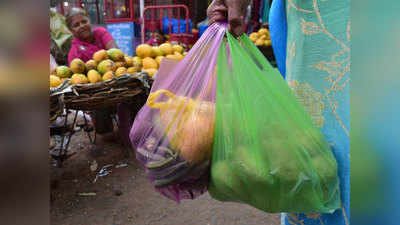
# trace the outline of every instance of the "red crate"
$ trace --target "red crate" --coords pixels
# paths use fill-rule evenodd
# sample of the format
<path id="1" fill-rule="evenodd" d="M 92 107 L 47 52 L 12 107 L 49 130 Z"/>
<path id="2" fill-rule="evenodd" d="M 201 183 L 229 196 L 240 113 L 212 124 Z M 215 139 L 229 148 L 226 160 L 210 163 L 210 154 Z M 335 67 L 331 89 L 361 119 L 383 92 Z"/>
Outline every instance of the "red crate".
<path id="1" fill-rule="evenodd" d="M 150 31 L 153 32 L 157 29 L 163 27 L 163 21 L 164 15 L 172 19 L 173 18 L 178 19 L 178 26 L 180 30 L 180 19 L 183 18 L 186 20 L 186 32 L 182 32 L 176 33 L 172 33 L 172 25 L 170 21 L 169 28 L 169 35 L 170 41 L 176 41 L 185 44 L 189 45 L 195 43 L 197 39 L 197 35 L 193 34 L 189 28 L 189 8 L 185 5 L 180 4 L 176 5 L 159 5 L 149 6 L 145 7 L 144 12 L 144 18 L 142 22 L 142 43 L 146 43 L 146 31 Z"/>

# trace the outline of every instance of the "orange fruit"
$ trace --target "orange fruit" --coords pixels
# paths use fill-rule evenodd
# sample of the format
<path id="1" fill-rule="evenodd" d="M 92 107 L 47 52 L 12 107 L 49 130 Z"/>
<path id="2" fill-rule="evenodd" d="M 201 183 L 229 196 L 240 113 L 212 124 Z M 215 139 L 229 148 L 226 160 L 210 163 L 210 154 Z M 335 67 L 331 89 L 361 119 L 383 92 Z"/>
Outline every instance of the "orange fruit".
<path id="1" fill-rule="evenodd" d="M 173 52 L 173 48 L 171 44 L 169 43 L 165 43 L 159 46 L 159 47 L 163 53 L 165 55 L 172 54 Z"/>
<path id="2" fill-rule="evenodd" d="M 110 71 L 109 71 L 105 73 L 102 78 L 104 81 L 114 78 L 114 72 Z"/>
<path id="3" fill-rule="evenodd" d="M 158 69 L 158 65 L 156 61 L 157 60 L 152 59 L 154 58 L 146 57 L 148 58 L 144 58 L 142 61 L 143 67 L 143 69 Z"/>
<path id="4" fill-rule="evenodd" d="M 116 70 L 115 75 L 118 76 L 128 73 L 127 72 L 127 68 L 123 67 L 120 67 Z"/>
<path id="5" fill-rule="evenodd" d="M 151 46 L 147 44 L 143 44 L 139 45 L 136 49 L 136 55 L 142 58 L 149 57 L 151 57 L 152 50 L 152 46 Z"/>
<path id="6" fill-rule="evenodd" d="M 173 45 L 172 47 L 174 52 L 176 52 L 183 53 L 184 49 L 181 45 Z"/>
<path id="7" fill-rule="evenodd" d="M 102 78 L 99 72 L 93 69 L 89 71 L 87 75 L 89 82 L 92 83 L 101 82 L 102 80 Z"/>

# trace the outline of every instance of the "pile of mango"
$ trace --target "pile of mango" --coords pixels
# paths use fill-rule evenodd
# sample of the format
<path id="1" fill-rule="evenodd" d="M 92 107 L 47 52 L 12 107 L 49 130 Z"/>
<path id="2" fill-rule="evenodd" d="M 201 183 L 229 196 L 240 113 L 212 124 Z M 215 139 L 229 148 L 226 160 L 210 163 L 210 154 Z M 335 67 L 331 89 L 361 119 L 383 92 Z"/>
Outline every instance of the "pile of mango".
<path id="1" fill-rule="evenodd" d="M 187 54 L 182 46 L 178 44 L 172 45 L 169 43 L 165 43 L 158 46 L 151 46 L 147 44 L 142 44 L 136 47 L 136 58 L 141 66 L 141 71 L 148 72 L 151 78 L 157 72 L 160 66 L 162 59 L 167 58 L 179 60 L 182 60 Z"/>
<path id="2" fill-rule="evenodd" d="M 269 30 L 265 28 L 262 28 L 257 31 L 259 32 L 254 32 L 250 34 L 249 38 L 250 38 L 252 42 L 258 46 L 271 46 L 270 34 Z"/>
<path id="3" fill-rule="evenodd" d="M 124 74 L 132 74 L 141 71 L 141 59 L 125 55 L 120 49 L 113 48 L 108 50 L 101 50 L 93 54 L 93 59 L 88 61 L 85 63 L 80 59 L 75 59 L 70 63 L 70 67 L 64 66 L 58 66 L 50 75 L 50 87 L 57 87 L 67 79 L 69 79 L 69 84 L 82 84 L 102 82 Z"/>

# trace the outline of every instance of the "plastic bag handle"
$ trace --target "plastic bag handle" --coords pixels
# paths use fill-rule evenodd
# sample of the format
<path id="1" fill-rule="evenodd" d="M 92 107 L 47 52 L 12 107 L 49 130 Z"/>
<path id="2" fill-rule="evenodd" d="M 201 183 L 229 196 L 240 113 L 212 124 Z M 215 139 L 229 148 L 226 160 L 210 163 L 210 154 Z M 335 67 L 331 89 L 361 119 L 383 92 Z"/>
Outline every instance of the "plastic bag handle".
<path id="1" fill-rule="evenodd" d="M 156 102 L 160 95 L 164 94 L 170 98 L 172 99 L 177 97 L 175 95 L 169 91 L 164 89 L 161 89 L 157 91 L 150 94 L 148 98 L 147 103 L 146 103 L 150 108 L 159 109 L 166 107 L 167 107 L 167 103 L 165 102 Z"/>

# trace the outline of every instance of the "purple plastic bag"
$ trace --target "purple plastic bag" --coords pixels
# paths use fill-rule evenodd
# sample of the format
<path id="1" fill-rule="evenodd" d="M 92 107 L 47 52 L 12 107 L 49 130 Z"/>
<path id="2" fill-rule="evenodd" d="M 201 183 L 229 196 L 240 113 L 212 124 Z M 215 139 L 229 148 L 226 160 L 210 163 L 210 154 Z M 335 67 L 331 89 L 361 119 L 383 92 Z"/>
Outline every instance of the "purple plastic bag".
<path id="1" fill-rule="evenodd" d="M 209 169 L 211 158 L 214 133 L 216 85 L 216 66 L 219 48 L 225 34 L 226 24 L 216 24 L 209 27 L 183 60 L 179 61 L 170 59 L 163 59 L 145 106 L 140 111 L 136 118 L 130 133 L 130 138 L 138 160 L 144 165 L 147 174 L 156 190 L 165 196 L 179 203 L 183 199 L 193 199 L 206 192 L 209 180 Z"/>

